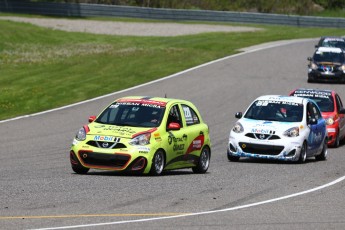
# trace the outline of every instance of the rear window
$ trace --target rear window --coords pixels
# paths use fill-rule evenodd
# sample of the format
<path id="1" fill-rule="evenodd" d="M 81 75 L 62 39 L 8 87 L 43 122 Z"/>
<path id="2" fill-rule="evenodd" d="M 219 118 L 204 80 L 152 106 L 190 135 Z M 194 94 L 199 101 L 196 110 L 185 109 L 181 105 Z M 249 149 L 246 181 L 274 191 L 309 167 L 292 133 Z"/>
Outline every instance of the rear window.
<path id="1" fill-rule="evenodd" d="M 291 95 L 300 97 L 307 98 L 314 100 L 317 104 L 322 112 L 330 112 L 334 111 L 334 102 L 332 97 L 331 92 L 317 91 L 309 91 L 297 90 Z"/>

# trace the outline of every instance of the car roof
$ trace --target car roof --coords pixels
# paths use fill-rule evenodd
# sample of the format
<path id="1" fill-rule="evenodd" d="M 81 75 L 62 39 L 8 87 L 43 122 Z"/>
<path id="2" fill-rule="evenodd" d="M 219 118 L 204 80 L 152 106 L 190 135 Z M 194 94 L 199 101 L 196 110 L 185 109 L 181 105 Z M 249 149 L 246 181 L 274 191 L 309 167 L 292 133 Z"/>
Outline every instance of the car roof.
<path id="1" fill-rule="evenodd" d="M 190 103 L 189 101 L 179 99 L 160 97 L 142 96 L 126 96 L 128 97 L 123 97 L 116 100 L 114 101 L 120 102 L 118 101 L 125 102 L 135 102 L 142 103 L 157 104 L 161 104 L 159 105 L 164 106 L 168 103 L 171 102 Z"/>
<path id="2" fill-rule="evenodd" d="M 316 95 L 329 96 L 336 94 L 334 90 L 320 89 L 301 88 L 300 88 L 294 89 L 296 90 L 291 91 L 290 95 L 295 94 L 300 94 L 302 96 L 311 96 L 315 97 Z"/>
<path id="3" fill-rule="evenodd" d="M 255 100 L 268 100 L 277 101 L 288 102 L 301 104 L 305 103 L 303 102 L 309 99 L 304 98 L 291 96 L 281 95 L 264 95 L 259 97 Z"/>
<path id="4" fill-rule="evenodd" d="M 316 53 L 321 52 L 328 52 L 337 53 L 341 53 L 343 52 L 341 48 L 333 47 L 320 47 L 315 51 Z"/>
<path id="5" fill-rule="evenodd" d="M 341 41 L 345 41 L 345 38 L 340 36 L 324 36 L 319 39 L 321 40 L 332 40 Z"/>
<path id="6" fill-rule="evenodd" d="M 293 92 L 300 91 L 302 91 L 314 93 L 322 92 L 327 93 L 335 93 L 335 91 L 333 90 L 325 89 L 321 89 L 305 88 L 298 88 L 294 90 L 293 91 Z"/>

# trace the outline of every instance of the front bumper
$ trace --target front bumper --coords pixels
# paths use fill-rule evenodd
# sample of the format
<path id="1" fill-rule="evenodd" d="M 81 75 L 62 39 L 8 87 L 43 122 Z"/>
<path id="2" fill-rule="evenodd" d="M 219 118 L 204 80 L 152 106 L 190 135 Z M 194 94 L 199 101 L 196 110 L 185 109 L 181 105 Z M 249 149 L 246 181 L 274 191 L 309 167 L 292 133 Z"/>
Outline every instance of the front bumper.
<path id="1" fill-rule="evenodd" d="M 321 72 L 317 70 L 310 70 L 312 71 L 308 73 L 308 80 L 311 81 L 329 82 L 345 82 L 345 73 L 344 73 L 341 71 L 330 73 Z"/>
<path id="2" fill-rule="evenodd" d="M 338 134 L 337 132 L 337 128 L 334 124 L 330 126 L 327 126 L 328 140 L 327 144 L 329 145 L 327 146 L 333 146 L 336 140 L 337 134 Z"/>
<path id="3" fill-rule="evenodd" d="M 266 159 L 284 161 L 297 161 L 299 158 L 302 146 L 303 141 L 295 140 L 299 138 L 293 138 L 292 142 L 288 142 L 284 139 L 269 141 L 254 140 L 244 137 L 239 140 L 230 137 L 227 152 L 228 156 L 232 156 L 252 158 L 261 159 Z"/>
<path id="4" fill-rule="evenodd" d="M 122 149 L 106 149 L 93 147 L 81 144 L 74 141 L 70 151 L 70 156 L 71 164 L 79 164 L 86 168 L 93 169 L 107 170 L 116 171 L 127 172 L 148 173 L 151 166 L 152 151 L 149 147 L 143 146 L 135 146 L 130 148 Z"/>

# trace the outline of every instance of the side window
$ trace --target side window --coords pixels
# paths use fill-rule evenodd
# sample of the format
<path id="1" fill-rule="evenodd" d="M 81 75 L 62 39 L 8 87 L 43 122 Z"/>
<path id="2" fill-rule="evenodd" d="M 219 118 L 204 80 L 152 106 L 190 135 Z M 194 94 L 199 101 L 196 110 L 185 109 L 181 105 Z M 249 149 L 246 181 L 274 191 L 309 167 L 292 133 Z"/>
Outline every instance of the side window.
<path id="1" fill-rule="evenodd" d="M 341 100 L 339 96 L 337 94 L 336 96 L 336 101 L 338 110 L 339 110 L 344 107 L 343 106 L 343 105 Z"/>
<path id="2" fill-rule="evenodd" d="M 101 116 L 99 121 L 103 123 L 114 123 L 116 119 L 116 117 L 118 113 L 118 109 L 114 109 L 111 105 L 110 108 Z"/>
<path id="3" fill-rule="evenodd" d="M 312 118 L 315 118 L 314 112 L 313 105 L 310 101 L 307 106 L 307 120 L 308 124 L 309 122 Z"/>
<path id="4" fill-rule="evenodd" d="M 199 118 L 194 110 L 190 107 L 186 105 L 182 105 L 183 110 L 186 121 L 187 126 L 193 125 L 195 124 L 199 124 L 200 122 Z"/>
<path id="5" fill-rule="evenodd" d="M 310 103 L 311 112 L 311 114 L 312 112 L 311 117 L 316 119 L 317 120 L 321 118 L 321 114 L 320 112 L 315 105 L 316 104 Z"/>
<path id="6" fill-rule="evenodd" d="M 174 122 L 180 124 L 181 128 L 183 126 L 182 123 L 181 115 L 179 109 L 178 105 L 175 105 L 170 109 L 168 117 L 167 125 L 169 125 L 169 123 Z"/>

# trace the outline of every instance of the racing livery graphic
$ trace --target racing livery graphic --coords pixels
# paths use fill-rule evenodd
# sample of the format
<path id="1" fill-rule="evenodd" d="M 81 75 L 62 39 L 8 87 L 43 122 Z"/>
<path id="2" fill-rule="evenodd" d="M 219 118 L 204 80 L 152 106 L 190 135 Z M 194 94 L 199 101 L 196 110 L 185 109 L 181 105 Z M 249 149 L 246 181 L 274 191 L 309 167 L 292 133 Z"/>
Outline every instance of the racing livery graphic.
<path id="1" fill-rule="evenodd" d="M 236 118 L 239 118 L 230 132 L 227 150 L 227 156 L 230 161 L 237 161 L 242 157 L 268 159 L 284 161 L 293 161 L 301 163 L 305 162 L 306 158 L 314 156 L 318 160 L 325 160 L 327 156 L 327 136 L 326 123 L 321 114 L 318 107 L 314 101 L 309 99 L 289 96 L 271 95 L 266 95 L 258 98 L 252 103 L 242 116 L 242 112 L 236 113 Z"/>
<path id="2" fill-rule="evenodd" d="M 97 116 L 90 116 L 88 125 L 84 125 L 77 133 L 72 143 L 70 154 L 70 160 L 73 171 L 79 174 L 85 174 L 91 169 L 110 170 L 115 171 L 159 175 L 165 170 L 170 170 L 184 168 L 192 168 L 193 172 L 198 173 L 204 173 L 208 170 L 211 154 L 211 147 L 208 126 L 203 121 L 197 108 L 190 102 L 182 100 L 154 97 L 127 97 L 116 100 L 112 103 L 102 112 Z"/>

